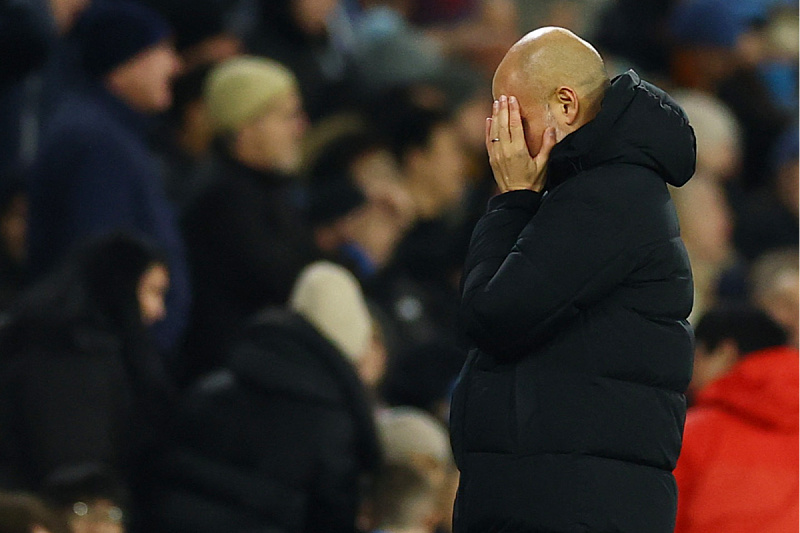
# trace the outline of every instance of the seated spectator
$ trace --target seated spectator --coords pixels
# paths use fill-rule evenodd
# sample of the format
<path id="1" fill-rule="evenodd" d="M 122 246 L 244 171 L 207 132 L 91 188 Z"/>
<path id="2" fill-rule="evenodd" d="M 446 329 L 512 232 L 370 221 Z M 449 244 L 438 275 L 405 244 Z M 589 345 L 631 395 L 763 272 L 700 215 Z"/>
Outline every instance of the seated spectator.
<path id="1" fill-rule="evenodd" d="M 706 313 L 696 327 L 697 359 L 694 404 L 687 414 L 681 454 L 675 472 L 679 493 L 676 533 L 723 531 L 727 533 L 787 533 L 797 531 L 800 512 L 798 484 L 798 376 L 800 356 L 796 347 L 786 347 L 786 333 L 762 312 L 748 308 L 714 308 Z"/>
<path id="2" fill-rule="evenodd" d="M 391 317 L 399 332 L 396 337 L 404 343 L 394 351 L 399 353 L 421 343 L 444 338 L 458 344 L 457 324 L 459 274 L 465 254 L 456 215 L 466 194 L 465 161 L 454 123 L 449 115 L 440 111 L 400 105 L 386 117 L 393 153 L 400 163 L 401 181 L 411 197 L 418 218 L 399 243 L 393 258 L 372 286 L 371 293 Z"/>
<path id="3" fill-rule="evenodd" d="M 67 258 L 60 269 L 27 290 L 7 316 L 0 333 L 0 396 L 0 425 L 6 429 L 0 443 L 0 478 L 9 489 L 39 490 L 44 480 L 60 468 L 91 462 L 104 462 L 127 476 L 136 470 L 137 459 L 147 450 L 154 435 L 165 426 L 174 391 L 146 327 L 164 318 L 169 276 L 163 255 L 143 240 L 123 234 L 113 234 L 90 241 Z"/>
<path id="4" fill-rule="evenodd" d="M 285 67 L 269 59 L 247 56 L 227 60 L 214 67 L 207 80 L 204 97 L 215 140 L 213 158 L 197 182 L 205 185 L 188 206 L 181 221 L 193 271 L 195 304 L 180 369 L 181 381 L 185 383 L 222 364 L 230 341 L 250 316 L 267 305 L 281 305 L 285 303 L 298 272 L 316 256 L 305 211 L 297 197 L 301 190 L 297 177 L 301 162 L 301 143 L 306 127 L 300 95 L 295 77 Z"/>
<path id="5" fill-rule="evenodd" d="M 73 533 L 66 522 L 59 519 L 56 513 L 47 506 L 42 499 L 32 493 L 14 492 L 0 492 L 0 530 L 4 533 Z"/>
<path id="6" fill-rule="evenodd" d="M 435 533 L 438 520 L 436 492 L 429 479 L 422 473 L 410 465 L 402 464 L 388 464 L 383 467 L 377 476 L 370 494 L 366 521 L 375 526 L 369 529 L 374 533 Z"/>
<path id="7" fill-rule="evenodd" d="M 450 447 L 448 433 L 444 424 L 425 411 L 411 407 L 394 407 L 381 412 L 378 421 L 379 434 L 383 445 L 386 463 L 390 465 L 403 465 L 412 467 L 427 479 L 434 491 L 435 509 L 438 529 L 449 532 L 452 528 L 452 512 L 458 481 L 458 475 Z"/>
<path id="8" fill-rule="evenodd" d="M 32 276 L 36 279 L 44 275 L 77 244 L 87 238 L 113 230 L 134 230 L 153 240 L 168 256 L 171 279 L 167 318 L 156 327 L 157 341 L 163 353 L 175 348 L 185 329 L 190 302 L 189 283 L 185 254 L 173 206 L 168 202 L 163 186 L 164 176 L 153 151 L 148 144 L 149 125 L 153 115 L 166 110 L 171 104 L 170 82 L 180 66 L 176 53 L 170 42 L 171 29 L 156 12 L 135 3 L 117 1 L 97 3 L 84 13 L 74 29 L 85 74 L 79 87 L 61 99 L 42 136 L 41 148 L 29 177 L 30 230 L 29 235 L 29 263 Z"/>
<path id="9" fill-rule="evenodd" d="M 61 469 L 53 473 L 44 483 L 42 493 L 51 506 L 67 518 L 73 533 L 122 533 L 126 532 L 124 511 L 127 507 L 127 492 L 123 483 L 112 471 L 100 464 L 88 463 Z"/>
<path id="10" fill-rule="evenodd" d="M 364 481 L 373 475 L 379 464 L 380 451 L 364 377 L 369 374 L 373 335 L 372 321 L 356 279 L 345 268 L 326 262 L 315 262 L 302 271 L 295 285 L 287 307 L 263 310 L 238 337 L 223 368 L 206 376 L 190 389 L 182 403 L 184 420 L 177 441 L 152 470 L 153 480 L 139 495 L 139 507 L 152 513 L 153 527 L 142 531 L 209 533 L 259 531 L 323 533 L 353 531 L 363 495 Z"/>
<path id="11" fill-rule="evenodd" d="M 749 274 L 749 280 L 750 297 L 753 303 L 767 313 L 770 317 L 784 328 L 787 332 L 789 346 L 800 346 L 800 334 L 798 330 L 800 323 L 800 272 L 798 265 L 798 249 L 796 245 L 767 252 L 760 256 L 752 263 Z"/>

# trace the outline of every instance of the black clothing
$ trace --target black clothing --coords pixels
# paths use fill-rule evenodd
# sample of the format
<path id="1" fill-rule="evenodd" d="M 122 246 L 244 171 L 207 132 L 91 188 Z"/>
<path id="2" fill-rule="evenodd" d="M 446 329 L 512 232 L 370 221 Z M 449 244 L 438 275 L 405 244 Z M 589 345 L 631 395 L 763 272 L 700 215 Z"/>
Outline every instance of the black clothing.
<path id="1" fill-rule="evenodd" d="M 185 351 L 185 361 L 179 372 L 184 380 L 195 378 L 223 363 L 228 343 L 249 318 L 268 305 L 285 304 L 297 273 L 316 257 L 303 212 L 294 196 L 296 183 L 286 176 L 259 172 L 248 168 L 223 155 L 219 155 L 205 170 L 207 176 L 197 180 L 206 187 L 191 204 L 182 220 L 182 227 L 192 267 L 194 303 Z"/>
<path id="2" fill-rule="evenodd" d="M 47 476 L 58 470 L 86 463 L 103 464 L 121 474 L 126 485 L 142 457 L 147 454 L 156 434 L 169 426 L 175 391 L 153 342 L 142 321 L 137 292 L 142 275 L 155 263 L 165 264 L 164 255 L 145 240 L 125 234 L 112 234 L 88 242 L 79 248 L 51 275 L 26 290 L 3 319 L 0 336 L 0 486 L 10 490 L 38 491 Z"/>
<path id="3" fill-rule="evenodd" d="M 477 348 L 471 352 L 455 391 L 451 414 L 451 431 L 455 457 L 462 474 L 455 514 L 456 533 L 494 531 L 667 533 L 674 529 L 677 493 L 672 471 L 679 455 L 686 406 L 684 395 L 692 369 L 692 334 L 686 319 L 691 309 L 693 292 L 689 260 L 679 234 L 677 217 L 665 182 L 680 186 L 694 173 L 695 139 L 684 112 L 665 94 L 630 71 L 614 80 L 595 119 L 561 141 L 551 152 L 545 194 L 516 190 L 491 199 L 488 211 L 475 228 L 465 267 L 461 310 L 463 326 Z"/>
<path id="4" fill-rule="evenodd" d="M 0 380 L 0 425 L 3 429 L 3 437 L 0 441 L 0 484 L 7 490 L 39 490 L 44 479 L 60 467 L 90 462 L 98 462 L 119 467 L 125 458 L 121 451 L 128 436 L 125 432 L 131 410 L 132 392 L 127 378 L 120 344 L 113 334 L 93 328 L 82 328 L 73 335 L 63 331 L 44 332 L 40 329 L 29 334 L 13 348 L 5 343 Z"/>
<path id="5" fill-rule="evenodd" d="M 178 443 L 154 471 L 157 477 L 146 492 L 153 500 L 142 507 L 152 510 L 162 533 L 200 533 L 272 531 L 321 533 L 354 531 L 362 476 L 375 470 L 379 456 L 372 411 L 364 389 L 351 363 L 304 319 L 292 313 L 277 310 L 263 314 L 245 332 L 226 367 L 206 377 L 190 390 L 183 403 L 185 424 Z"/>

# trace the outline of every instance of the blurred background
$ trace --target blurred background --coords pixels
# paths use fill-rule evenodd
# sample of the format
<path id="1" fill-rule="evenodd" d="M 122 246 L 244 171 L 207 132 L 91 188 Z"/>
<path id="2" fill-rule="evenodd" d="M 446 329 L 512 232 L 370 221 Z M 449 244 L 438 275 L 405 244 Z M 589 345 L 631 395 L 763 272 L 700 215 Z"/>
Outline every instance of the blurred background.
<path id="1" fill-rule="evenodd" d="M 457 475 L 447 440 L 449 395 L 469 348 L 457 324 L 460 273 L 472 229 L 495 190 L 484 146 L 484 120 L 491 113 L 491 75 L 508 48 L 529 30 L 550 25 L 568 28 L 599 49 L 611 78 L 630 69 L 667 91 L 685 110 L 698 138 L 695 178 L 672 192 L 696 280 L 692 325 L 720 306 L 746 305 L 762 312 L 786 334 L 785 346 L 798 346 L 798 4 L 780 0 L 0 0 L 0 490 L 0 532 L 448 531 Z"/>

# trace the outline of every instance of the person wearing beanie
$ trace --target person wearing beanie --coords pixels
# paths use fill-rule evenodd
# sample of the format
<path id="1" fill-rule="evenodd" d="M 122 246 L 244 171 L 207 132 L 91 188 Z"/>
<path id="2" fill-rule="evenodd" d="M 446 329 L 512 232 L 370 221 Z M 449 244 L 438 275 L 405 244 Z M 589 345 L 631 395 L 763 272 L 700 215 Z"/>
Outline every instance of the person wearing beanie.
<path id="1" fill-rule="evenodd" d="M 361 506 L 363 484 L 379 469 L 381 453 L 373 413 L 361 371 L 373 351 L 372 322 L 357 280 L 343 267 L 324 261 L 313 263 L 302 271 L 292 289 L 288 305 L 264 309 L 237 338 L 223 367 L 201 378 L 182 399 L 184 425 L 178 439 L 151 471 L 151 484 L 144 489 L 158 501 L 144 502 L 160 532 L 280 531 L 286 533 L 333 533 L 354 531 L 358 510 Z"/>
<path id="2" fill-rule="evenodd" d="M 79 48 L 83 80 L 60 100 L 42 135 L 40 148 L 29 177 L 30 226 L 29 231 L 29 267 L 34 278 L 39 278 L 73 247 L 90 236 L 119 229 L 134 230 L 148 236 L 167 253 L 172 280 L 167 306 L 167 319 L 156 328 L 159 346 L 164 353 L 176 347 L 187 322 L 190 296 L 186 259 L 176 215 L 164 192 L 161 168 L 148 142 L 152 115 L 166 110 L 171 104 L 171 80 L 181 66 L 170 42 L 171 31 L 164 19 L 154 11 L 133 2 L 97 2 L 77 21 L 73 36 Z"/>
<path id="3" fill-rule="evenodd" d="M 221 363 L 220 358 L 233 336 L 252 315 L 266 305 L 286 303 L 290 289 L 299 271 L 316 257 L 303 206 L 298 199 L 303 191 L 296 177 L 301 161 L 301 143 L 305 130 L 305 119 L 296 80 L 289 70 L 272 60 L 253 56 L 241 56 L 221 62 L 208 73 L 204 86 L 204 100 L 214 138 L 211 159 L 195 179 L 202 187 L 188 202 L 181 221 L 194 274 L 195 303 L 180 377 L 186 383 Z"/>
<path id="4" fill-rule="evenodd" d="M 408 406 L 400 406 L 387 409 L 379 414 L 377 421 L 378 432 L 383 449 L 385 463 L 409 466 L 425 477 L 434 490 L 433 498 L 439 523 L 438 531 L 452 531 L 452 511 L 459 477 L 451 450 L 448 430 L 442 422 L 424 410 Z"/>

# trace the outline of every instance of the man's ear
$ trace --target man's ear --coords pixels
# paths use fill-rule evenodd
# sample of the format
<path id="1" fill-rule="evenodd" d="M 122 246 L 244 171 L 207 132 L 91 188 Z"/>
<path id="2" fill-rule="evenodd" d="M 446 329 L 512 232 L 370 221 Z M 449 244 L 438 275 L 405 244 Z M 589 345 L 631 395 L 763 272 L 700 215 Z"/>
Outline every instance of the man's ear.
<path id="1" fill-rule="evenodd" d="M 565 124 L 570 126 L 574 124 L 579 114 L 579 100 L 577 94 L 572 88 L 565 86 L 561 86 L 556 91 L 557 111 L 561 116 Z"/>

